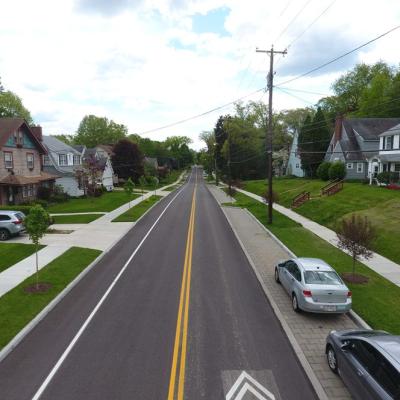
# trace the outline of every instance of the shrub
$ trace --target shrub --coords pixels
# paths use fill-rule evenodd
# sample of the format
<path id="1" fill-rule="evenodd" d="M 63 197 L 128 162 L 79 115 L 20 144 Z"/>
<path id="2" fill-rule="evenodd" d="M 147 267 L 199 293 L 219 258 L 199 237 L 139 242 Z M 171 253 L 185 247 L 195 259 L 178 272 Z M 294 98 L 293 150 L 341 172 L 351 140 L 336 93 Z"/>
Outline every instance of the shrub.
<path id="1" fill-rule="evenodd" d="M 331 162 L 323 162 L 318 166 L 317 171 L 317 177 L 324 181 L 328 181 L 329 179 L 329 170 L 332 164 Z"/>
<path id="2" fill-rule="evenodd" d="M 36 199 L 34 202 L 34 204 L 38 204 L 42 206 L 43 208 L 47 208 L 48 206 L 48 202 L 46 200 L 40 199 Z"/>
<path id="3" fill-rule="evenodd" d="M 329 179 L 334 180 L 338 179 L 339 180 L 345 179 L 344 178 L 346 174 L 346 168 L 344 163 L 340 161 L 335 161 L 337 162 L 332 163 L 329 168 Z"/>
<path id="4" fill-rule="evenodd" d="M 1 210 L 20 211 L 24 213 L 26 215 L 28 215 L 32 207 L 31 205 L 14 205 L 10 206 L 1 206 L 0 209 Z"/>
<path id="5" fill-rule="evenodd" d="M 393 182 L 397 182 L 399 181 L 399 177 L 398 173 L 386 171 L 387 172 L 382 172 L 377 175 L 377 178 L 379 182 L 388 184 Z"/>

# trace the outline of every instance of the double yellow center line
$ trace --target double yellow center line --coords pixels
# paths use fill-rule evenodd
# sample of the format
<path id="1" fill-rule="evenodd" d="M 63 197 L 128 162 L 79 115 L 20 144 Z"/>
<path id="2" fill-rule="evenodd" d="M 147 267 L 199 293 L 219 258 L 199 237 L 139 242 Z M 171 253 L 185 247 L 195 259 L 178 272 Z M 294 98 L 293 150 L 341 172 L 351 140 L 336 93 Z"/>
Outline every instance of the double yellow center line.
<path id="1" fill-rule="evenodd" d="M 193 193 L 187 238 L 182 283 L 180 293 L 180 297 L 177 322 L 172 363 L 168 395 L 168 400 L 175 400 L 173 399 L 183 400 L 184 396 L 185 367 L 186 363 L 187 341 L 189 310 L 190 290 L 192 263 L 192 254 L 195 218 L 196 198 L 196 194 L 197 178 Z"/>

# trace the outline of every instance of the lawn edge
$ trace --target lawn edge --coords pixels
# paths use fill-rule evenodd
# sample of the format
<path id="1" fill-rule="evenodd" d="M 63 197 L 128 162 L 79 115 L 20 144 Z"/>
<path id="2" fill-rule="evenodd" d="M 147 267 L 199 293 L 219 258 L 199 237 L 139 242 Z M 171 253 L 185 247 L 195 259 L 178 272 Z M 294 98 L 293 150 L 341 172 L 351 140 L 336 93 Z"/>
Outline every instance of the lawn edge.
<path id="1" fill-rule="evenodd" d="M 135 221 L 116 221 L 117 218 L 124 214 L 125 213 L 123 213 L 119 215 L 110 222 L 113 223 L 127 223 L 134 224 L 133 226 L 138 223 L 141 219 L 142 218 L 149 212 L 161 201 L 168 196 L 152 195 L 146 199 L 144 199 L 140 202 L 138 203 L 134 206 L 132 208 L 136 206 L 141 204 L 144 201 L 148 199 L 153 196 L 161 197 Z M 129 211 L 129 209 L 126 211 L 125 212 Z"/>
<path id="2" fill-rule="evenodd" d="M 83 278 L 115 245 L 117 242 L 109 248 L 100 254 L 73 279 L 52 301 L 48 304 L 23 328 L 19 331 L 9 343 L 0 350 L 0 362 L 5 359 L 18 344 L 41 322 L 55 307 Z M 61 256 L 66 252 L 64 252 L 59 256 Z"/>

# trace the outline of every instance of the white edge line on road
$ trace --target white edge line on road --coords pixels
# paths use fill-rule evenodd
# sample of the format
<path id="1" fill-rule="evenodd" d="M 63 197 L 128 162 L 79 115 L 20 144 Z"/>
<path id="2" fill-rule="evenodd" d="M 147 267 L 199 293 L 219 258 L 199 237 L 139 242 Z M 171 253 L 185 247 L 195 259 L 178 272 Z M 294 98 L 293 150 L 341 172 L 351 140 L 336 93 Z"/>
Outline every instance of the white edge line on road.
<path id="1" fill-rule="evenodd" d="M 63 353 L 33 397 L 32 400 L 38 400 L 41 396 L 62 364 L 69 354 L 78 340 L 85 330 L 109 294 L 124 272 L 147 238 L 155 227 L 166 211 L 174 201 L 182 192 L 184 188 L 182 188 L 170 201 L 156 220 L 131 255 L 104 294 L 91 313 L 85 321 L 64 352 Z"/>

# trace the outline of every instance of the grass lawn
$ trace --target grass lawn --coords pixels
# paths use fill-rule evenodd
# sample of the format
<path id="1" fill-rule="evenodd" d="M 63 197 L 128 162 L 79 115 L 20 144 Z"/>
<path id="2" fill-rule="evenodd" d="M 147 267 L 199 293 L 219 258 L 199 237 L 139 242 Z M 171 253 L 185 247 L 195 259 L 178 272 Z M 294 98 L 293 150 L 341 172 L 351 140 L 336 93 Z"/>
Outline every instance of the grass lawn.
<path id="1" fill-rule="evenodd" d="M 315 257 L 323 259 L 331 265 L 340 273 L 352 271 L 352 258 L 293 221 L 274 210 L 274 221 L 272 225 L 267 225 L 266 206 L 238 192 L 235 197 L 236 201 L 235 206 L 247 208 L 255 217 L 269 229 L 289 248 L 299 257 Z M 348 284 L 353 293 L 353 309 L 369 324 L 376 329 L 383 329 L 396 334 L 400 334 L 400 293 L 400 288 L 379 275 L 361 263 L 357 263 L 356 268 L 357 272 L 369 277 L 369 283 L 361 285 Z"/>
<path id="2" fill-rule="evenodd" d="M 345 182 L 343 190 L 332 196 L 317 197 L 321 187 L 327 183 L 319 180 L 310 180 L 298 178 L 288 179 L 274 179 L 274 189 L 279 195 L 278 203 L 286 207 L 290 207 L 291 200 L 303 190 L 311 192 L 312 200 L 295 209 L 296 212 L 314 221 L 331 229 L 335 230 L 340 219 L 354 213 L 369 216 L 377 231 L 377 238 L 373 245 L 373 250 L 382 255 L 400 264 L 400 246 L 396 245 L 396 240 L 400 235 L 400 192 L 379 187 L 366 185 L 361 183 Z M 245 181 L 244 189 L 260 195 L 267 190 L 265 181 Z"/>
<path id="3" fill-rule="evenodd" d="M 39 272 L 40 282 L 51 283 L 53 286 L 47 293 L 28 293 L 24 291 L 25 287 L 35 282 L 35 275 L 28 278 L 19 285 L 0 298 L 0 318 L 1 322 L 0 339 L 0 350 L 52 300 L 83 270 L 102 252 L 95 250 L 76 247 L 72 247 L 45 267 Z"/>
<path id="4" fill-rule="evenodd" d="M 81 212 L 109 212 L 128 202 L 128 198 L 125 192 L 117 191 L 113 192 L 107 192 L 99 197 L 81 198 L 71 199 L 66 202 L 52 205 L 48 207 L 47 211 L 50 213 L 74 213 Z M 133 194 L 131 200 L 140 196 L 136 194 Z"/>
<path id="5" fill-rule="evenodd" d="M 163 190 L 169 192 L 170 192 L 175 190 L 181 186 L 180 184 L 176 184 L 178 185 L 174 185 L 169 187 Z"/>
<path id="6" fill-rule="evenodd" d="M 54 219 L 54 224 L 84 224 L 89 223 L 101 217 L 103 215 L 99 214 L 79 214 L 77 215 L 63 215 L 55 216 L 51 217 Z"/>
<path id="7" fill-rule="evenodd" d="M 31 244 L 9 243 L 0 243 L 0 273 L 13 265 L 29 256 L 35 252 L 35 245 Z M 39 246 L 39 250 L 40 249 L 46 246 Z"/>
<path id="8" fill-rule="evenodd" d="M 130 209 L 113 220 L 112 222 L 132 222 L 136 221 L 152 206 L 159 201 L 162 197 L 153 195 L 147 199 L 132 207 Z"/>

